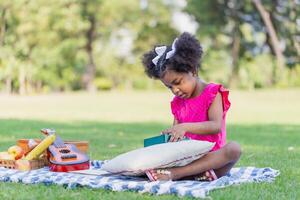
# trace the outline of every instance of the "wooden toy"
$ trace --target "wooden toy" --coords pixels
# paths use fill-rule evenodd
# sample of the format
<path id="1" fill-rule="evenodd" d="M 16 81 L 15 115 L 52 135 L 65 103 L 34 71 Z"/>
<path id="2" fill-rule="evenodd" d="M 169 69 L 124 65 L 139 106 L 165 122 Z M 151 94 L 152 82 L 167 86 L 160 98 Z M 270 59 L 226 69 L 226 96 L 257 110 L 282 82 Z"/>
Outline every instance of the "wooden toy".
<path id="1" fill-rule="evenodd" d="M 21 139 L 17 140 L 17 145 L 21 147 L 21 148 L 25 150 L 25 152 L 30 152 L 31 150 L 30 140 L 31 142 L 32 140 L 38 144 L 43 140 L 41 140 L 36 138 L 34 139 Z M 87 154 L 89 149 L 89 142 L 87 141 L 69 141 L 67 140 L 63 142 L 66 144 L 72 144 L 76 146 L 79 150 Z M 47 155 L 47 153 L 45 150 L 44 154 Z"/>
<path id="2" fill-rule="evenodd" d="M 41 160 L 34 160 L 18 159 L 20 160 L 16 160 L 15 164 L 15 168 L 22 171 L 26 171 L 34 169 L 40 168 L 44 166 L 45 166 L 45 162 Z"/>
<path id="3" fill-rule="evenodd" d="M 21 147 L 17 145 L 11 146 L 8 150 L 7 152 L 1 152 L 0 162 L 0 166 L 3 167 L 13 169 L 23 170 L 28 170 L 37 169 L 45 166 L 47 162 L 46 157 L 42 155 L 43 153 L 48 147 L 55 139 L 55 135 L 51 135 L 53 136 L 45 138 L 39 145 L 38 145 L 24 157 L 25 150 Z M 4 156 L 6 155 L 10 155 L 10 157 L 8 156 Z M 22 158 L 20 157 L 23 156 Z"/>
<path id="4" fill-rule="evenodd" d="M 55 130 L 51 129 L 43 129 L 40 131 L 46 135 L 50 136 L 55 134 L 56 138 L 52 145 L 49 146 L 48 151 L 49 166 L 51 171 L 60 172 L 65 172 L 79 170 L 89 169 L 89 160 L 88 156 L 79 150 L 78 150 L 76 146 L 72 144 L 65 144 L 61 138 L 55 133 Z"/>
<path id="5" fill-rule="evenodd" d="M 32 160 L 36 158 L 42 154 L 55 140 L 57 135 L 53 134 L 48 136 L 32 150 L 25 156 L 25 160 Z"/>
<path id="6" fill-rule="evenodd" d="M 43 167 L 46 166 L 47 161 L 46 160 L 45 158 L 38 158 L 40 159 L 32 160 L 26 160 L 24 159 L 14 160 L 0 159 L 0 167 L 3 167 L 11 169 L 25 170 L 29 170 L 38 169 Z"/>

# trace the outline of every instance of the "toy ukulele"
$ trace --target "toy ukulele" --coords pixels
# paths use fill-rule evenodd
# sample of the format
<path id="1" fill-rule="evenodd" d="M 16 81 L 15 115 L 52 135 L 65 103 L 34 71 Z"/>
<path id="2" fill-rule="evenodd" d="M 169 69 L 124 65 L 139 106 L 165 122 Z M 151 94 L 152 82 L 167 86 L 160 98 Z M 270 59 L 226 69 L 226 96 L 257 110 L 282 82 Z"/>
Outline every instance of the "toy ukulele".
<path id="1" fill-rule="evenodd" d="M 61 138 L 55 133 L 55 129 L 42 129 L 41 132 L 46 135 L 48 136 L 49 135 L 56 134 L 56 139 L 55 140 L 52 145 L 48 146 L 48 150 L 49 166 L 51 171 L 60 172 L 65 172 L 79 170 L 89 169 L 89 157 L 85 154 L 78 150 L 76 146 L 72 144 L 65 144 Z"/>

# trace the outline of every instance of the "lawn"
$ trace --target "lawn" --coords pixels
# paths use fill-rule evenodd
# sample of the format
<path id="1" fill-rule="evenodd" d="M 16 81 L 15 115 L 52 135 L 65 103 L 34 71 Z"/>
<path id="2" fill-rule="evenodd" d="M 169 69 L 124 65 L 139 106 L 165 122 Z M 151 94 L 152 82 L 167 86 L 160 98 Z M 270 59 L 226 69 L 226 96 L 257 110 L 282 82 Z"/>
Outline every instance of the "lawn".
<path id="1" fill-rule="evenodd" d="M 169 113 L 169 101 L 171 97 L 170 93 L 160 92 L 109 92 L 92 95 L 81 93 L 39 95 L 22 97 L 0 95 L 0 102 L 0 150 L 4 150 L 20 138 L 36 138 L 41 136 L 39 129 L 46 127 L 54 127 L 64 139 L 88 140 L 90 144 L 89 156 L 93 159 L 108 159 L 121 153 L 137 148 L 142 147 L 144 138 L 158 134 L 161 130 L 168 127 L 172 119 Z M 281 174 L 274 183 L 245 184 L 213 191 L 209 195 L 215 199 L 299 199 L 300 195 L 300 90 L 262 90 L 249 92 L 241 91 L 231 91 L 232 108 L 228 114 L 228 140 L 234 140 L 239 142 L 243 149 L 243 154 L 237 166 L 271 167 L 280 170 Z M 81 188 L 72 190 L 66 189 L 60 186 L 28 185 L 8 183 L 0 183 L 0 199 L 145 199 L 182 199 L 171 195 L 154 196 L 132 192 L 115 192 L 104 190 L 94 190 L 86 188 Z"/>

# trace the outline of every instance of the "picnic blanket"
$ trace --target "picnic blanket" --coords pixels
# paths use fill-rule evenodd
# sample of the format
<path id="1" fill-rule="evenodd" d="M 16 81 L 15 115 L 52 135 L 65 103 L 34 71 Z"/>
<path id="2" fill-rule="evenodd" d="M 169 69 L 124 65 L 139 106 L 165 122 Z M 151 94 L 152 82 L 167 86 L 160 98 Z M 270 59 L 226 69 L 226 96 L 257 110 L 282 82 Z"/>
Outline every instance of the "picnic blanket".
<path id="1" fill-rule="evenodd" d="M 246 167 L 234 168 L 225 176 L 211 182 L 187 181 L 161 181 L 149 182 L 146 178 L 129 176 L 115 175 L 110 174 L 100 169 L 104 161 L 98 160 L 91 161 L 91 170 L 97 172 L 96 175 L 91 175 L 76 173 L 50 172 L 48 166 L 40 169 L 28 171 L 21 171 L 0 167 L 0 182 L 14 182 L 28 184 L 33 184 L 42 183 L 47 185 L 52 184 L 57 184 L 69 188 L 74 188 L 84 186 L 92 188 L 98 188 L 107 189 L 115 191 L 136 191 L 142 193 L 149 193 L 158 195 L 163 194 L 173 194 L 179 196 L 188 196 L 202 198 L 206 197 L 210 191 L 218 188 L 222 188 L 243 183 L 260 182 L 271 182 L 281 173 L 278 171 L 271 168 L 264 168 Z"/>

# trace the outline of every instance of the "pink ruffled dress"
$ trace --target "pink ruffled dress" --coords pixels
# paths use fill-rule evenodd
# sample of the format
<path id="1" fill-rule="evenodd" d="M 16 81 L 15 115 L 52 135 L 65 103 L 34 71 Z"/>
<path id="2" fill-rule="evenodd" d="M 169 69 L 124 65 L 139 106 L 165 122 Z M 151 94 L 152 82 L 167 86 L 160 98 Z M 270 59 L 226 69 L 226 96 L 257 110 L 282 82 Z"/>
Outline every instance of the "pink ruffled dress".
<path id="1" fill-rule="evenodd" d="M 213 151 L 217 150 L 224 146 L 226 142 L 226 114 L 231 104 L 228 98 L 229 91 L 222 86 L 223 85 L 213 83 L 209 83 L 197 97 L 187 99 L 183 99 L 179 97 L 175 96 L 171 103 L 171 109 L 174 116 L 176 120 L 180 123 L 200 122 L 209 121 L 208 115 L 208 111 L 210 107 L 218 92 L 222 95 L 223 109 L 223 120 L 222 125 L 221 132 L 214 134 L 195 134 L 187 132 L 186 131 L 185 136 L 191 139 L 198 140 L 202 140 L 216 143 L 212 150 Z"/>

